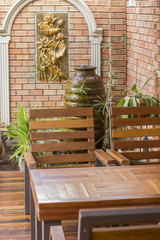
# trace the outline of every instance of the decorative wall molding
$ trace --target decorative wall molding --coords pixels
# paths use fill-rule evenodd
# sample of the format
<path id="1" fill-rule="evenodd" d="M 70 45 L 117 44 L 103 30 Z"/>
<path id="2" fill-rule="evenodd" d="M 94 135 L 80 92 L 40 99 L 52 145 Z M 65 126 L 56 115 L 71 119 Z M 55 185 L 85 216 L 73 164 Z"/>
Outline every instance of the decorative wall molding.
<path id="1" fill-rule="evenodd" d="M 10 9 L 6 15 L 5 19 L 4 20 L 2 28 L 0 28 L 0 36 L 10 36 L 12 25 L 16 17 L 23 7 L 24 7 L 29 3 L 33 1 L 34 0 L 19 0 L 15 2 Z"/>
<path id="2" fill-rule="evenodd" d="M 97 67 L 96 72 L 99 75 L 101 75 L 101 43 L 103 39 L 102 37 L 103 33 L 102 29 L 101 28 L 97 28 L 95 32 L 92 33 L 90 37 L 91 45 L 91 64 L 92 66 L 96 66 Z"/>
<path id="3" fill-rule="evenodd" d="M 10 120 L 9 103 L 9 59 L 8 46 L 10 39 L 10 37 L 9 36 L 3 37 L 0 36 L 0 76 L 1 96 L 1 121 L 5 123 L 5 124 L 9 124 Z"/>
<path id="4" fill-rule="evenodd" d="M 4 20 L 3 25 L 0 29 L 0 36 L 6 36 L 10 35 L 11 30 L 13 22 L 17 15 L 21 10 L 21 9 L 34 0 L 17 0 L 12 6 L 8 12 Z M 97 27 L 95 19 L 91 11 L 87 5 L 83 0 L 65 0 L 70 3 L 74 6 L 81 12 L 85 19 L 87 23 L 89 31 L 89 34 L 92 35 L 97 29 Z"/>
<path id="5" fill-rule="evenodd" d="M 91 64 L 96 67 L 97 67 L 96 71 L 99 76 L 101 73 L 101 49 L 100 45 L 102 40 L 103 33 L 102 28 L 97 28 L 96 22 L 94 17 L 91 11 L 87 5 L 83 0 L 65 0 L 70 3 L 74 6 L 81 12 L 85 19 L 88 26 L 89 34 L 89 39 L 91 42 Z M 8 12 L 4 20 L 3 25 L 0 29 L 0 36 L 7 39 L 7 36 L 10 36 L 13 23 L 16 17 L 21 10 L 28 4 L 35 0 L 17 0 L 12 6 Z M 2 79 L 6 79 L 6 75 L 8 79 L 9 79 L 9 71 L 8 67 L 9 63 L 8 48 L 8 43 L 5 43 L 5 51 L 7 54 L 5 57 L 4 54 L 0 53 L 0 57 L 1 61 L 6 63 L 7 70 L 8 72 L 8 76 L 5 71 L 2 72 L 0 76 L 1 76 L 0 81 L 2 81 Z M 5 94 L 9 94 L 8 90 L 7 90 L 9 85 L 9 80 L 8 81 L 7 85 L 2 85 L 1 91 Z M 7 108 L 10 106 L 5 104 L 3 101 L 1 101 L 1 111 L 4 112 L 7 106 Z M 9 118 L 8 117 L 4 118 L 4 122 L 7 122 Z M 2 100 L 5 99 L 4 98 L 9 99 L 9 95 L 5 96 Z M 1 41 L 3 40 L 0 40 L 0 44 L 2 45 Z M 6 111 L 9 112 L 8 108 Z M 7 89 L 3 89 L 6 87 Z M 3 49 L 4 47 L 1 46 Z"/>

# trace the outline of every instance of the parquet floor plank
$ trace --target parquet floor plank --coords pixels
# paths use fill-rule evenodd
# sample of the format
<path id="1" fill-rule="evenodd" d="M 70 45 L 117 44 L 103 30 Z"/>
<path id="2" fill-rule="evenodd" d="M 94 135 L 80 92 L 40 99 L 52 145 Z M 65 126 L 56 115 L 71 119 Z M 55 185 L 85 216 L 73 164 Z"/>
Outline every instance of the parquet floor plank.
<path id="1" fill-rule="evenodd" d="M 24 174 L 23 172 L 13 171 L 14 172 L 10 171 L 9 172 L 5 171 L 6 172 L 0 172 L 0 240 L 30 240 L 30 216 L 24 214 Z"/>

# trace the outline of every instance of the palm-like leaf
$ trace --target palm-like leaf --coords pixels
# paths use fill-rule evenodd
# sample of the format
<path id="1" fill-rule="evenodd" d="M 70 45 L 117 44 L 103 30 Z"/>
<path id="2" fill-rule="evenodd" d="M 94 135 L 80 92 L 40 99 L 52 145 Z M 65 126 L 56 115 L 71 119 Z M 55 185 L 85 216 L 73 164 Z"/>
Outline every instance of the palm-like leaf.
<path id="1" fill-rule="evenodd" d="M 18 107 L 19 111 L 13 114 L 17 120 L 16 123 L 11 123 L 9 127 L 7 128 L 8 130 L 8 132 L 6 132 L 6 135 L 16 140 L 16 144 L 12 147 L 17 149 L 15 151 L 13 154 L 10 159 L 14 159 L 18 154 L 20 156 L 19 161 L 19 166 L 20 164 L 24 154 L 24 152 L 29 152 L 30 150 L 30 142 L 29 125 L 29 121 L 25 106 L 23 106 L 19 105 Z"/>

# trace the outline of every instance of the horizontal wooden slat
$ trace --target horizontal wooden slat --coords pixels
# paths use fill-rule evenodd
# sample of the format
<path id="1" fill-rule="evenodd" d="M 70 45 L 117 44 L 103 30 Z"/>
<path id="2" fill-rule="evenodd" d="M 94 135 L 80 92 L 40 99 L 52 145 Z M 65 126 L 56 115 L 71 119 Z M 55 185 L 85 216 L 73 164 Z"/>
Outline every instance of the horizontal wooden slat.
<path id="1" fill-rule="evenodd" d="M 148 159 L 160 159 L 160 151 L 148 151 L 144 152 L 124 152 L 120 154 L 122 154 L 127 158 L 131 160 L 135 160 Z"/>
<path id="2" fill-rule="evenodd" d="M 111 115 L 131 115 L 135 114 L 136 115 L 141 114 L 139 115 L 146 114 L 160 114 L 160 106 L 146 107 L 148 106 L 142 106 L 138 107 L 112 107 L 111 110 Z"/>
<path id="3" fill-rule="evenodd" d="M 84 150 L 94 150 L 95 147 L 94 142 L 69 142 L 55 143 L 39 144 L 32 144 L 31 147 L 31 152 L 46 152 L 61 151 Z"/>
<path id="4" fill-rule="evenodd" d="M 121 126 L 119 127 L 130 126 L 135 126 L 150 125 L 160 125 L 160 118 L 156 117 L 150 117 L 146 118 L 137 118 L 139 119 L 135 118 L 113 118 L 111 121 L 112 127 L 117 127 Z"/>
<path id="5" fill-rule="evenodd" d="M 47 121 L 30 121 L 30 128 L 31 130 L 40 129 L 45 129 L 68 128 L 78 128 L 93 127 L 94 125 L 93 120 L 87 119 L 79 119 L 75 120 L 63 120 Z"/>
<path id="6" fill-rule="evenodd" d="M 157 129 L 118 129 L 112 130 L 112 138 L 118 138 L 133 137 L 141 137 L 156 136 L 160 136 L 160 128 L 155 128 Z"/>
<path id="7" fill-rule="evenodd" d="M 61 117 L 68 117 L 72 116 L 73 117 L 88 116 L 92 116 L 93 114 L 93 108 L 91 107 L 89 107 L 84 108 L 74 108 L 50 109 L 36 109 L 30 110 L 30 118 L 44 118 Z"/>
<path id="8" fill-rule="evenodd" d="M 61 139 L 72 139 L 89 138 L 94 138 L 94 131 L 88 130 L 90 131 L 80 131 L 76 130 L 78 131 L 67 132 L 69 131 L 65 132 L 46 132 L 32 133 L 30 134 L 30 138 L 31 142 L 33 140 L 44 140 Z"/>
<path id="9" fill-rule="evenodd" d="M 160 140 L 147 140 L 135 141 L 133 138 L 133 141 L 114 141 L 113 146 L 114 149 L 127 149 L 142 148 L 147 148 L 160 147 Z"/>
<path id="10" fill-rule="evenodd" d="M 76 153 L 78 154 L 74 153 L 76 154 L 69 154 L 59 155 L 43 156 L 36 156 L 36 160 L 37 164 L 50 163 L 56 163 L 60 164 L 62 163 L 85 162 L 95 162 L 95 158 L 94 153 L 87 154 L 83 153 Z"/>

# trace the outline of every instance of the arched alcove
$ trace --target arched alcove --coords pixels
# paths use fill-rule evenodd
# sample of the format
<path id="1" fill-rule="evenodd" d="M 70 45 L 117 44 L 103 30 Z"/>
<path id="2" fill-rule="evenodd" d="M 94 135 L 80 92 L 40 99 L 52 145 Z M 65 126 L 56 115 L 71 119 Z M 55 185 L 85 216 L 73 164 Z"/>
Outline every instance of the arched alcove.
<path id="1" fill-rule="evenodd" d="M 0 71 L 1 93 L 1 121 L 6 123 L 7 125 L 10 121 L 9 106 L 9 60 L 8 45 L 10 40 L 10 36 L 13 23 L 16 17 L 21 10 L 28 4 L 35 0 L 17 0 L 12 6 L 8 12 L 4 20 L 2 28 L 0 28 L 0 63 L 4 64 L 0 64 Z M 100 76 L 101 70 L 101 49 L 100 45 L 102 40 L 102 29 L 97 27 L 95 19 L 91 11 L 87 5 L 83 0 L 65 0 L 65 1 L 70 3 L 79 10 L 85 19 L 88 27 L 89 35 L 89 39 L 91 42 L 91 64 L 96 67 L 97 67 L 97 74 L 99 74 Z"/>

